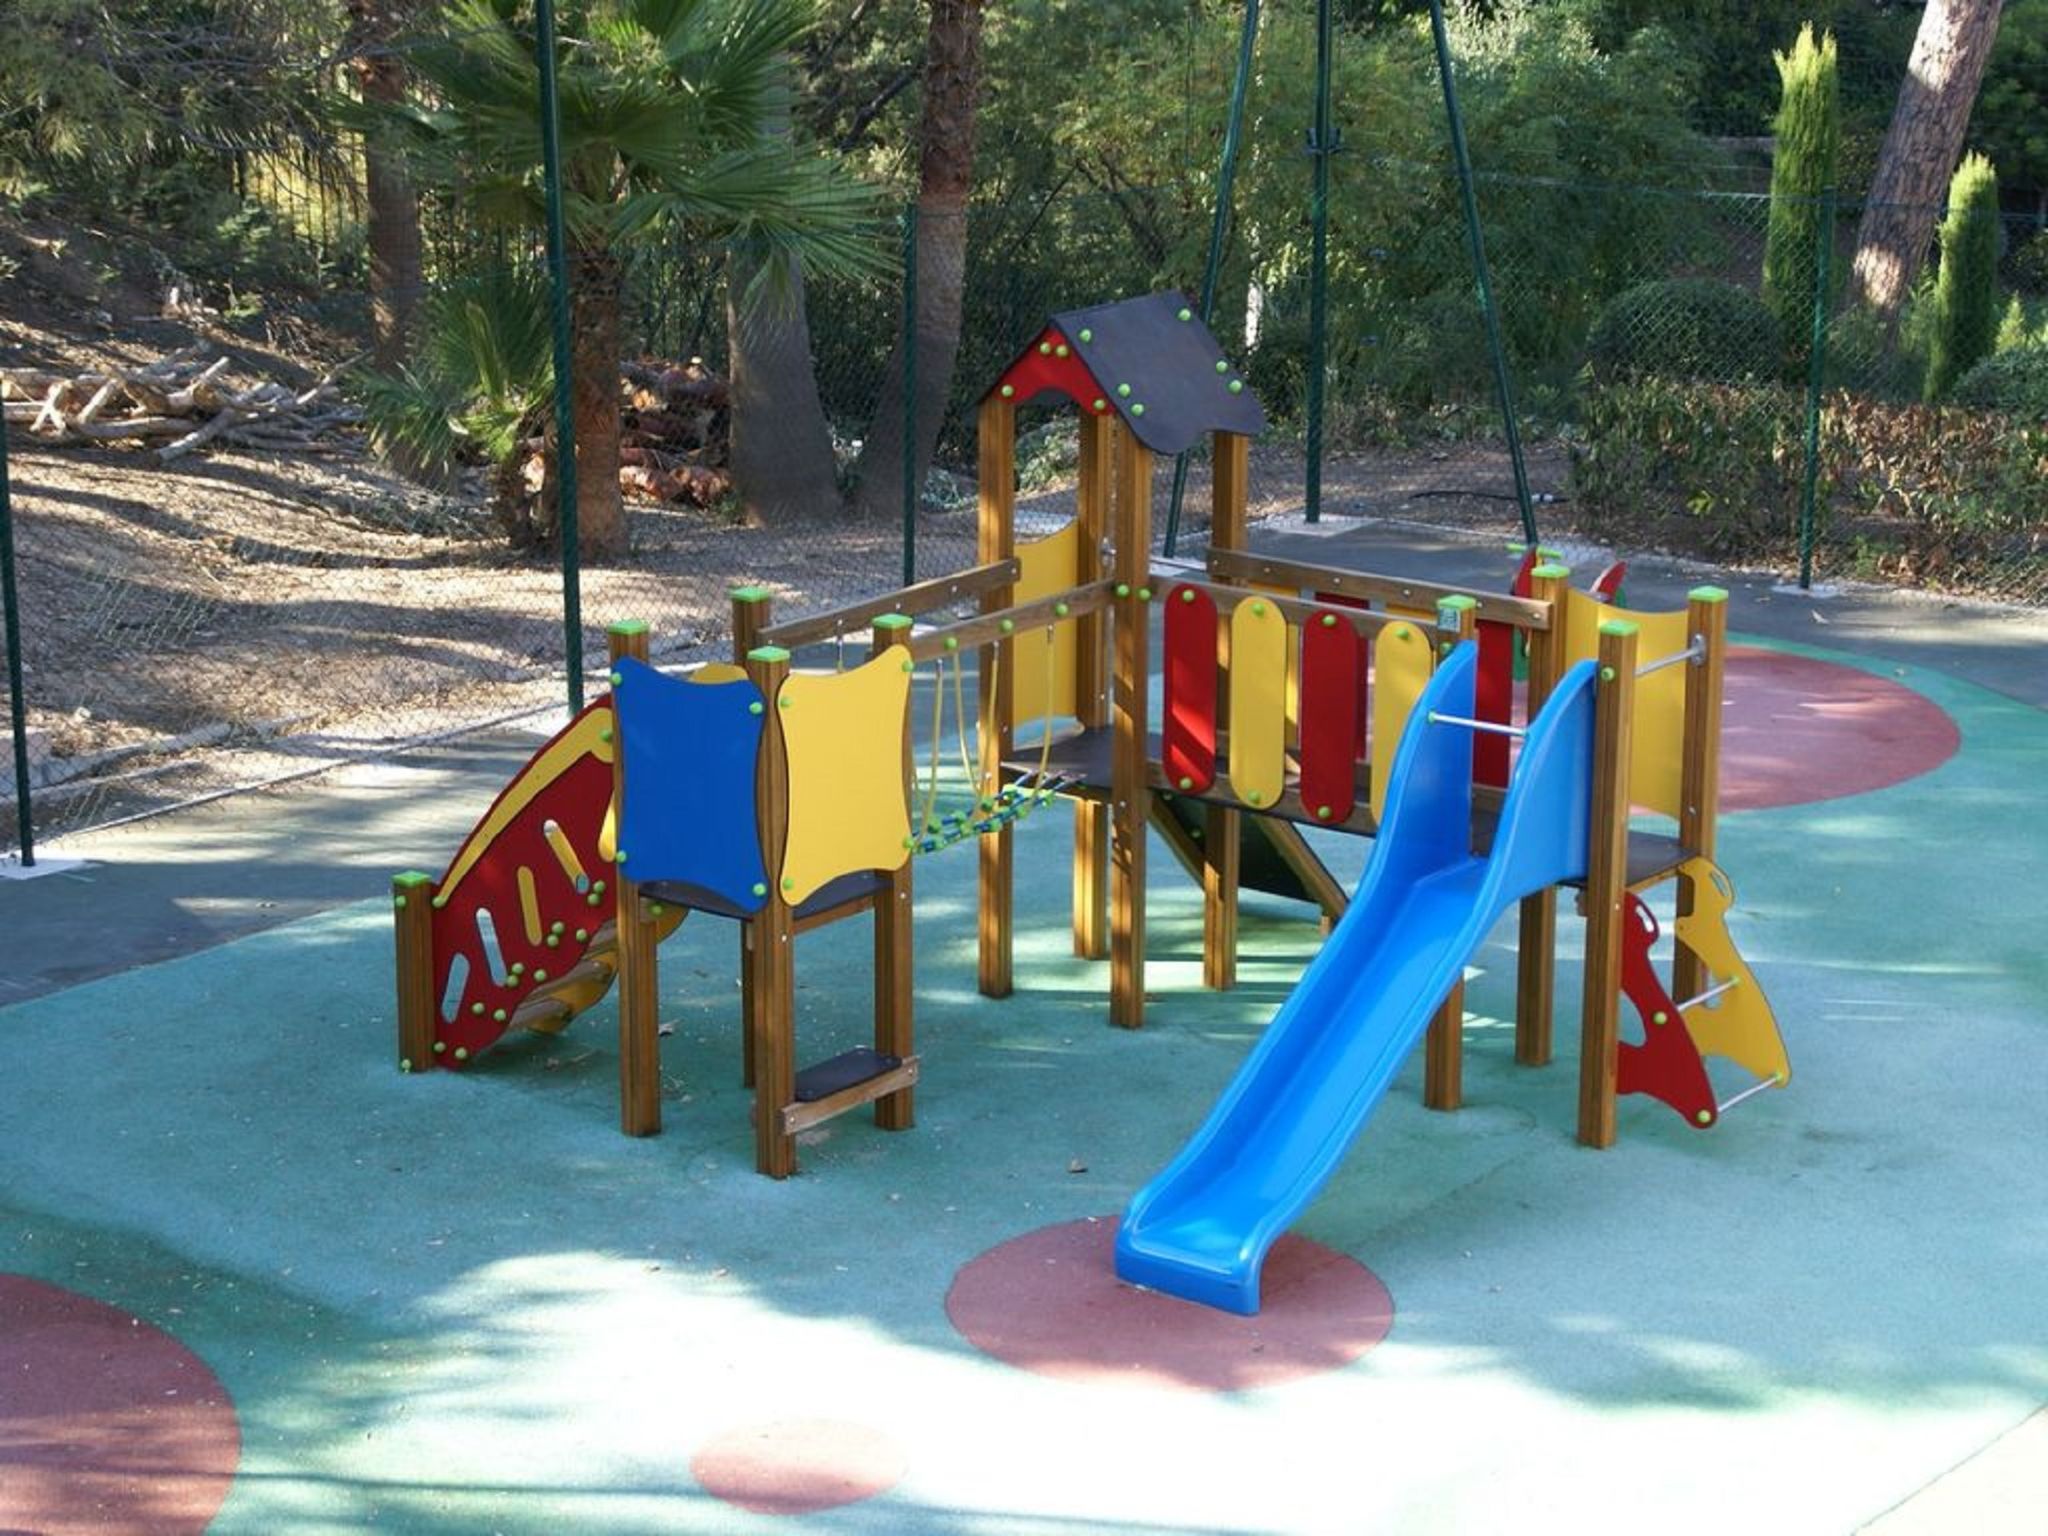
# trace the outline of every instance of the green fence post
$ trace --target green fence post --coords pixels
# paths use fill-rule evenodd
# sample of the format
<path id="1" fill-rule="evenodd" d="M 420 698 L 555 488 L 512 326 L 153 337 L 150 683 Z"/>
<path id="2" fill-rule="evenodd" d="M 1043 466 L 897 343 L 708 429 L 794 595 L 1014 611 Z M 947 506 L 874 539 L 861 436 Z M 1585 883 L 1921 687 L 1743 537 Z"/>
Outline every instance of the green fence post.
<path id="1" fill-rule="evenodd" d="M 1837 189 L 1831 184 L 1822 189 L 1815 238 L 1814 277 L 1805 430 L 1803 477 L 1799 515 L 1799 588 L 1810 591 L 1817 518 L 1821 413 L 1825 374 Z"/>
<path id="2" fill-rule="evenodd" d="M 1477 291 L 1485 328 L 1525 542 L 1532 548 L 1540 542 L 1526 470 L 1510 376 L 1490 276 L 1474 186 L 1473 172 L 1456 85 L 1442 1 L 1430 0 L 1431 25 L 1460 191 Z"/>
<path id="3" fill-rule="evenodd" d="M 1232 208 L 1235 170 L 1239 154 L 1242 125 L 1260 17 L 1260 0 L 1247 0 L 1240 36 L 1239 51 L 1224 139 L 1220 154 L 1211 229 L 1198 311 L 1204 325 L 1211 325 L 1224 245 Z M 1163 550 L 1168 557 L 1175 555 L 1188 469 L 1188 455 L 1176 455 Z"/>
<path id="4" fill-rule="evenodd" d="M 567 700 L 571 714 L 580 712 L 584 703 L 583 654 L 580 597 L 580 560 L 571 369 L 571 322 L 562 195 L 555 50 L 556 38 L 553 0 L 536 0 L 537 50 L 553 336 L 554 389 L 557 427 L 556 464 L 558 496 L 558 531 L 561 547 Z"/>
<path id="5" fill-rule="evenodd" d="M 1310 329 L 1305 432 L 1305 518 L 1311 525 L 1320 519 L 1327 338 L 1328 217 L 1330 160 L 1338 148 L 1337 135 L 1331 121 L 1332 18 L 1330 0 L 1318 0 L 1316 19 L 1316 54 L 1313 120 L 1307 150 L 1312 160 Z"/>
<path id="6" fill-rule="evenodd" d="M 4 636 L 8 659 L 8 673 L 20 857 L 24 868 L 35 865 L 23 662 L 18 607 L 12 510 L 5 425 L 0 422 L 0 610 L 4 610 Z"/>
<path id="7" fill-rule="evenodd" d="M 919 455 L 916 360 L 917 342 L 918 263 L 916 242 L 918 223 L 917 204 L 906 204 L 902 221 L 903 309 L 901 345 L 904 361 L 902 376 L 903 445 L 902 524 L 902 584 L 908 586 L 915 582 L 915 530 L 919 493 Z"/>

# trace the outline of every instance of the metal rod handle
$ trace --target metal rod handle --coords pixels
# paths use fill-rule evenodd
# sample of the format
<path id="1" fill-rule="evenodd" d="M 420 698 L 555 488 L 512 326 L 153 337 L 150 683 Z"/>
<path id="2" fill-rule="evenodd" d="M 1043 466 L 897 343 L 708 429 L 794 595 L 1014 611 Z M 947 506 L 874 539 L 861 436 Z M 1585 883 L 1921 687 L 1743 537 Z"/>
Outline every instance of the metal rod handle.
<path id="1" fill-rule="evenodd" d="M 1635 674 L 1638 679 L 1672 666 L 1689 661 L 1696 664 L 1705 658 L 1705 641 L 1703 636 L 1695 635 L 1684 649 L 1639 667 Z"/>
<path id="2" fill-rule="evenodd" d="M 1740 984 L 1740 978 L 1736 977 L 1721 983 L 1706 990 L 1687 1000 L 1676 1005 L 1679 1012 L 1683 1013 L 1712 1000 L 1736 987 Z"/>
<path id="3" fill-rule="evenodd" d="M 1524 738 L 1527 733 L 1526 728 L 1430 711 L 1427 716 L 1428 723 L 1457 726 L 1485 733 L 1502 735 L 1514 738 Z"/>
<path id="4" fill-rule="evenodd" d="M 1716 1115 L 1724 1114 L 1729 1110 L 1749 1098 L 1768 1089 L 1781 1086 L 1781 1079 L 1774 1074 L 1761 1079 L 1717 1106 Z"/>

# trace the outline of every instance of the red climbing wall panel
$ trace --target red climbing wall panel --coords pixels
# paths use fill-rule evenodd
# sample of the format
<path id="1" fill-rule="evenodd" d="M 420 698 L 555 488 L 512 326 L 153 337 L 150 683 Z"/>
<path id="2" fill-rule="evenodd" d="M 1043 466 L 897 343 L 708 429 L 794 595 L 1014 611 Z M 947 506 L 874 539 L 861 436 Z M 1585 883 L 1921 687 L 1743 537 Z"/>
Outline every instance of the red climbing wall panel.
<path id="1" fill-rule="evenodd" d="M 1365 715 L 1362 658 L 1357 632 L 1350 623 L 1328 614 L 1308 620 L 1303 626 L 1299 715 L 1301 800 L 1309 815 L 1320 822 L 1339 823 L 1349 817 L 1354 807 L 1358 750 Z"/>
<path id="2" fill-rule="evenodd" d="M 1214 601 L 1206 591 L 1193 586 L 1179 586 L 1168 595 L 1164 623 L 1165 676 L 1162 733 L 1163 766 L 1169 785 L 1183 792 L 1200 794 L 1212 787 L 1215 778 L 1217 731 L 1217 616 Z"/>
<path id="3" fill-rule="evenodd" d="M 1617 1093 L 1644 1093 L 1667 1104 L 1698 1129 L 1713 1125 L 1718 1107 L 1708 1072 L 1679 1012 L 1652 964 L 1651 951 L 1661 932 L 1655 916 L 1636 894 L 1626 894 L 1623 928 L 1622 991 L 1640 1016 L 1645 1037 L 1640 1044 L 1622 1042 L 1617 1051 Z"/>
<path id="4" fill-rule="evenodd" d="M 610 890 L 615 866 L 598 849 L 613 791 L 612 762 L 595 749 L 612 722 L 608 697 L 590 706 L 534 757 L 498 798 L 458 855 L 436 896 L 432 922 L 436 1019 L 435 1065 L 459 1066 L 501 1037 L 521 1003 L 559 983 L 582 959 L 614 910 Z"/>

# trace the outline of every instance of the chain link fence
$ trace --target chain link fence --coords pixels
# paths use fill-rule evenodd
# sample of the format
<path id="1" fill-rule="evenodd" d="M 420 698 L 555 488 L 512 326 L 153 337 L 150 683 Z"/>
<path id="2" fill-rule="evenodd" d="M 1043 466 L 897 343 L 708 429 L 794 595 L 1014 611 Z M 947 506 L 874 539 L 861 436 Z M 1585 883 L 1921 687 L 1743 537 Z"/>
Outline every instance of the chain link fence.
<path id="1" fill-rule="evenodd" d="M 2048 445 L 2040 359 L 2048 346 L 2048 234 L 2019 219 L 2002 228 L 1994 354 L 1927 401 L 1927 362 L 1942 304 L 1931 282 L 1913 289 L 1895 322 L 1878 322 L 1843 297 L 1860 208 L 1833 198 L 1808 223 L 1828 233 L 1804 287 L 1766 291 L 1771 199 L 1745 190 L 1654 189 L 1481 175 L 1476 188 L 1541 531 L 1813 575 L 1907 581 L 2033 604 L 2048 602 Z M 52 444 L 15 419 L 11 468 L 31 783 L 38 829 L 54 836 L 509 720 L 545 721 L 562 706 L 564 572 L 554 555 L 509 539 L 502 500 L 534 501 L 546 417 L 515 424 L 528 449 L 429 486 L 385 468 L 346 430 L 294 453 L 235 447 L 158 462 L 156 444 Z M 792 345 L 808 365 L 767 422 L 783 458 L 817 436 L 828 489 L 755 525 L 732 487 L 736 401 L 731 252 L 687 243 L 637 249 L 623 276 L 628 554 L 574 572 L 593 666 L 610 619 L 647 619 L 663 660 L 723 654 L 731 585 L 767 583 L 786 613 L 843 601 L 970 563 L 975 528 L 974 408 L 982 389 L 1052 313 L 1169 285 L 1196 293 L 1210 210 L 1127 189 L 1115 195 L 1018 194 L 936 224 L 902 214 L 898 272 L 809 284 Z M 1413 190 L 1367 229 L 1331 218 L 1318 513 L 1520 536 L 1519 506 L 1451 170 L 1340 157 L 1334 175 Z M 365 243 L 349 178 L 265 171 L 237 177 L 238 230 L 263 230 L 265 257 L 194 282 L 184 314 L 135 281 L 111 284 L 106 344 L 79 349 L 76 327 L 20 337 L 0 366 L 106 376 L 190 345 L 229 359 L 224 383 L 309 389 L 365 346 Z M 1305 208 L 1272 223 L 1241 215 L 1226 249 L 1212 327 L 1266 406 L 1271 428 L 1252 453 L 1253 517 L 1301 517 L 1310 480 L 1311 273 Z M 424 221 L 429 303 L 496 273 L 545 294 L 537 253 L 429 206 Z M 1078 449 L 1072 416 L 1048 412 L 1024 420 L 1018 458 L 1027 531 L 1064 517 Z M 961 326 L 941 404 L 929 344 L 905 367 L 906 315 L 929 314 L 957 280 Z M 1198 554 L 1207 514 L 1206 462 L 1194 454 L 1176 519 L 1172 474 L 1159 475 L 1154 527 Z M 934 441 L 929 468 L 910 486 L 899 450 L 907 431 Z M 20 840 L 11 770 L 0 803 L 0 846 Z"/>

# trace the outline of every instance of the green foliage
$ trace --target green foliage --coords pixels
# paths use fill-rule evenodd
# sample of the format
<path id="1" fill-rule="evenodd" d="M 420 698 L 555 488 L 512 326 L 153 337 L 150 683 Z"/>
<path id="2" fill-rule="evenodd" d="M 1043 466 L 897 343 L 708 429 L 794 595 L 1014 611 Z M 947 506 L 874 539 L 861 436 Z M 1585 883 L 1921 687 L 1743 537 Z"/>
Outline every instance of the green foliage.
<path id="1" fill-rule="evenodd" d="M 2048 333 L 1995 354 L 1977 363 L 1956 385 L 1950 398 L 1958 406 L 2005 412 L 2034 419 L 2038 423 L 2048 423 Z"/>
<path id="2" fill-rule="evenodd" d="M 2000 236 L 1997 177 L 1990 161 L 1975 153 L 1966 155 L 1951 181 L 1947 214 L 1939 233 L 1941 260 L 1935 288 L 1935 325 L 1925 389 L 1928 400 L 1943 399 L 1962 375 L 1992 351 L 1998 324 L 1997 276 Z"/>
<path id="3" fill-rule="evenodd" d="M 1602 310 L 1588 338 L 1589 359 L 1600 375 L 1651 374 L 1728 383 L 1775 376 L 1782 360 L 1783 340 L 1777 321 L 1760 300 L 1743 288 L 1713 278 L 1665 279 L 1636 285 L 1622 292 Z"/>
<path id="4" fill-rule="evenodd" d="M 1834 181 L 1840 136 L 1840 100 L 1836 43 L 1831 33 L 1816 41 L 1811 25 L 1802 28 L 1791 50 L 1773 55 L 1781 79 L 1781 104 L 1775 120 L 1770 209 L 1763 269 L 1763 299 L 1778 321 L 1795 365 L 1804 359 L 1821 273 L 1823 229 L 1822 191 Z"/>
<path id="5" fill-rule="evenodd" d="M 502 464 L 513 455 L 531 423 L 543 415 L 552 393 L 552 339 L 547 285 L 531 270 L 498 266 L 436 288 L 421 305 L 412 360 L 394 374 L 365 369 L 352 377 L 374 436 L 408 462 L 443 477 L 470 463 Z"/>
<path id="6" fill-rule="evenodd" d="M 2048 0 L 2008 0 L 2000 15 L 1998 34 L 1970 123 L 1970 144 L 1998 165 L 2008 185 L 2032 189 L 2048 201 Z"/>

